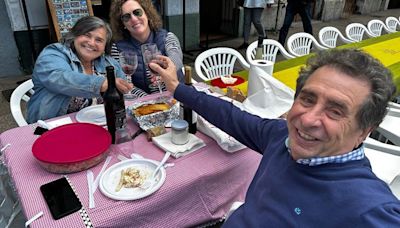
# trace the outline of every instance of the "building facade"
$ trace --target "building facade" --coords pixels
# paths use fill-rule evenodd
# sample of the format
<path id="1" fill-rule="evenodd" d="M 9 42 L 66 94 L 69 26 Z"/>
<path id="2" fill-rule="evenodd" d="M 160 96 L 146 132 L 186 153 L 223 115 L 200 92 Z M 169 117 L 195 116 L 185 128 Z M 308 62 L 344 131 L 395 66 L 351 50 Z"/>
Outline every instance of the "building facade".
<path id="1" fill-rule="evenodd" d="M 49 31 L 49 18 L 45 0 L 5 0 L 0 3 L 0 15 L 2 19 L 0 23 L 0 48 L 1 68 L 0 77 L 11 77 L 29 74 L 32 70 L 35 59 L 42 49 L 48 44 L 56 41 Z M 207 48 L 208 44 L 214 40 L 218 40 L 241 36 L 243 29 L 243 9 L 236 4 L 236 0 L 160 0 L 160 12 L 162 16 L 165 28 L 178 36 L 184 51 L 196 50 L 200 47 Z M 313 20 L 328 21 L 350 16 L 355 13 L 364 14 L 386 9 L 391 5 L 396 6 L 395 0 L 314 0 L 312 8 Z M 262 17 L 263 23 L 267 30 L 279 30 L 283 22 L 287 1 L 283 0 L 276 0 L 270 8 L 265 8 Z M 87 2 L 92 4 L 94 14 L 108 21 L 108 10 L 111 0 L 93 0 Z M 70 0 L 51 0 L 56 1 L 68 2 Z"/>

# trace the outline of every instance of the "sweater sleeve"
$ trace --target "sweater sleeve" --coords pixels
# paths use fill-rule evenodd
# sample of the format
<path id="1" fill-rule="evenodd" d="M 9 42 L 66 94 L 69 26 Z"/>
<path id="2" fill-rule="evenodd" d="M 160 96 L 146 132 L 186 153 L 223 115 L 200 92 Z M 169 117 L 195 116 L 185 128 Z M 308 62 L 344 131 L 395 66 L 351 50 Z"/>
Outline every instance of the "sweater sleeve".
<path id="1" fill-rule="evenodd" d="M 193 109 L 198 114 L 214 125 L 239 141 L 248 147 L 260 153 L 263 153 L 265 149 L 277 134 L 276 127 L 277 120 L 264 119 L 241 110 L 230 102 L 221 99 L 213 96 L 208 95 L 203 92 L 200 92 L 193 88 L 180 83 L 176 89 L 174 95 L 176 99 Z"/>
<path id="2" fill-rule="evenodd" d="M 168 32 L 166 36 L 165 45 L 166 54 L 171 60 L 175 65 L 177 70 L 178 78 L 179 81 L 183 82 L 183 70 L 182 72 L 183 64 L 183 56 L 179 41 L 175 34 L 171 33 L 173 32 Z"/>
<path id="3" fill-rule="evenodd" d="M 399 227 L 400 225 L 400 202 L 398 201 L 396 202 L 392 202 L 381 205 L 374 208 L 363 214 L 361 218 L 362 218 L 363 224 L 359 226 L 362 227 Z"/>

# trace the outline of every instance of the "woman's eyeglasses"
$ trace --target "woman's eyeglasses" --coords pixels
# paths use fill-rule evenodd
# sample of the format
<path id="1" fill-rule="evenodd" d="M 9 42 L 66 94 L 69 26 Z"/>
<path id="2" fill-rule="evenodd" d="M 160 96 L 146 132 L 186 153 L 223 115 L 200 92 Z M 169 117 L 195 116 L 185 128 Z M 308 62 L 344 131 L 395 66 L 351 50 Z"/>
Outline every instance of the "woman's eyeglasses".
<path id="1" fill-rule="evenodd" d="M 128 22 L 131 18 L 131 15 L 133 15 L 137 17 L 141 17 L 143 14 L 143 10 L 141 9 L 136 9 L 131 12 L 133 13 L 128 13 L 124 14 L 121 16 L 121 20 L 124 22 Z"/>

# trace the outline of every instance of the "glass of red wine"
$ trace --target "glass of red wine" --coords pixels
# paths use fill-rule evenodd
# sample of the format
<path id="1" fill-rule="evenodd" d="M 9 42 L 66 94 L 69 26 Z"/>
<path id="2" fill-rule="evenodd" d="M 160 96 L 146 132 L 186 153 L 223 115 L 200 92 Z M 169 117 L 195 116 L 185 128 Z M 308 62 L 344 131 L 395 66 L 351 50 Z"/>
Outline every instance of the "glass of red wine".
<path id="1" fill-rule="evenodd" d="M 135 71 L 136 71 L 138 63 L 137 55 L 136 52 L 132 51 L 121 51 L 119 55 L 119 59 L 122 69 L 124 72 L 126 76 L 127 80 L 127 82 L 132 83 L 132 76 Z M 127 99 L 132 99 L 137 98 L 131 92 L 130 90 L 128 93 L 124 94 L 124 98 Z"/>
<path id="2" fill-rule="evenodd" d="M 141 45 L 141 49 L 143 57 L 144 64 L 146 65 L 153 77 L 155 77 L 155 80 L 156 82 L 160 93 L 162 93 L 161 83 L 160 76 L 149 67 L 149 63 L 152 62 L 152 61 L 157 63 L 156 58 L 157 55 L 161 55 L 161 53 L 158 49 L 156 45 L 157 44 L 150 43 L 149 44 L 145 44 Z"/>

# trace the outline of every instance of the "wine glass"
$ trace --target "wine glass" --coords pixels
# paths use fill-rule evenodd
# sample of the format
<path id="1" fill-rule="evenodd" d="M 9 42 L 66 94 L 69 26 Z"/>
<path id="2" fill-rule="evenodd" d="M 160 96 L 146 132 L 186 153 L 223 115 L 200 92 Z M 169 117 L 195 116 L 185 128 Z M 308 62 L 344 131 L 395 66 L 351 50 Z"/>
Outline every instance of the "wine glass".
<path id="1" fill-rule="evenodd" d="M 149 67 L 149 63 L 152 62 L 152 61 L 158 63 L 157 62 L 152 60 L 156 60 L 156 56 L 161 54 L 156 45 L 157 44 L 150 43 L 152 44 L 145 44 L 141 45 L 141 47 L 143 58 L 144 63 L 150 71 L 150 73 L 154 76 L 158 86 L 159 92 L 162 93 L 161 83 L 160 76 L 154 71 Z"/>
<path id="2" fill-rule="evenodd" d="M 132 76 L 135 71 L 136 71 L 138 63 L 137 55 L 136 52 L 132 51 L 123 51 L 119 53 L 119 58 L 122 69 L 124 72 L 126 76 L 127 80 L 127 82 L 132 83 Z M 127 99 L 133 99 L 137 97 L 131 93 L 131 91 L 127 92 L 129 93 L 124 94 L 124 98 Z"/>

